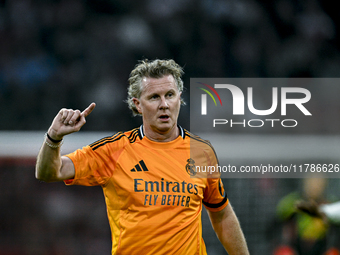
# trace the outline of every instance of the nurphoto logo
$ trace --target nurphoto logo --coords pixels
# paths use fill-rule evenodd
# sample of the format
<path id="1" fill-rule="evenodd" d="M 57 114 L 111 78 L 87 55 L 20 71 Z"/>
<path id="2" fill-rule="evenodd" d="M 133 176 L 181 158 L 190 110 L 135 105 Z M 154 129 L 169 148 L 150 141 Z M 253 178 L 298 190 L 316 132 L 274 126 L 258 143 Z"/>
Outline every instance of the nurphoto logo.
<path id="1" fill-rule="evenodd" d="M 201 105 L 201 113 L 202 115 L 206 115 L 207 113 L 207 96 L 206 94 L 202 94 L 201 97 L 202 102 Z M 221 105 L 222 107 L 222 102 L 220 97 L 219 95 L 214 88 L 209 85 L 204 83 L 198 82 L 198 83 L 203 85 L 210 89 L 217 97 L 218 98 Z M 215 104 L 216 107 L 217 105 L 216 101 L 213 95 L 206 89 L 200 87 L 199 89 L 203 90 L 205 92 L 211 97 Z"/>
<path id="2" fill-rule="evenodd" d="M 306 116 L 312 116 L 311 112 L 303 105 L 311 100 L 311 93 L 308 89 L 299 87 L 271 87 L 271 106 L 266 109 L 256 109 L 254 105 L 254 100 L 253 87 L 247 87 L 246 97 L 244 93 L 238 86 L 230 84 L 214 84 L 214 87 L 202 82 L 196 82 L 203 85 L 209 89 L 201 88 L 198 88 L 206 93 L 201 94 L 201 115 L 209 115 L 209 110 L 216 113 L 216 109 L 208 109 L 207 97 L 207 93 L 217 107 L 217 104 L 214 95 L 209 91 L 212 91 L 218 99 L 221 106 L 223 106 L 220 94 L 215 90 L 219 88 L 219 91 L 226 90 L 231 93 L 232 99 L 232 105 L 227 103 L 223 107 L 232 107 L 232 116 L 240 116 L 245 115 L 245 99 L 246 99 L 249 112 L 257 116 L 267 116 L 276 112 L 279 107 L 281 116 L 287 116 L 287 105 L 292 105 L 302 112 Z M 228 124 L 232 127 L 237 125 L 245 127 L 261 127 L 268 123 L 273 128 L 278 121 L 282 127 L 296 127 L 299 122 L 295 119 L 280 119 L 274 118 L 258 119 L 244 119 L 240 121 L 236 121 L 232 119 L 220 118 L 214 118 L 212 123 L 213 127 L 220 125 L 224 125 Z"/>

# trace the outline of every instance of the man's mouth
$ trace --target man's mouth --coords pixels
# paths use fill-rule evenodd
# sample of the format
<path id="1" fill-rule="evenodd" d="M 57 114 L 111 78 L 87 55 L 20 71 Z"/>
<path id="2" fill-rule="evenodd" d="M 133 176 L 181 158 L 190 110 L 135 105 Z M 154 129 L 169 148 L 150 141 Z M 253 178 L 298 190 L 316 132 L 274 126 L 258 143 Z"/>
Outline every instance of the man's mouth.
<path id="1" fill-rule="evenodd" d="M 165 120 L 169 120 L 169 115 L 161 115 L 159 118 L 162 120 L 167 121 Z"/>

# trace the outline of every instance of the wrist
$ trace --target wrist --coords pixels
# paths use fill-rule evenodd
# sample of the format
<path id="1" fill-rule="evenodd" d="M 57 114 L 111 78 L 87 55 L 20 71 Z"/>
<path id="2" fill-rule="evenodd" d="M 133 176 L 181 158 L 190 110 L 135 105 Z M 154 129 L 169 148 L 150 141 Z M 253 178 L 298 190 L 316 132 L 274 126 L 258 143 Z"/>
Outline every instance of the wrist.
<path id="1" fill-rule="evenodd" d="M 48 133 L 47 131 L 46 136 L 51 142 L 56 144 L 60 143 L 63 139 L 55 139 L 51 137 Z"/>
<path id="2" fill-rule="evenodd" d="M 59 140 L 56 140 L 50 137 L 47 131 L 45 134 L 45 141 L 44 141 L 46 145 L 48 145 L 50 148 L 55 149 L 59 148 L 61 147 L 63 143 L 63 139 Z M 51 142 L 53 143 L 50 143 Z"/>
<path id="3" fill-rule="evenodd" d="M 51 142 L 56 143 L 60 143 L 63 139 L 63 137 L 58 136 L 56 132 L 52 129 L 51 128 L 46 132 L 46 136 Z"/>

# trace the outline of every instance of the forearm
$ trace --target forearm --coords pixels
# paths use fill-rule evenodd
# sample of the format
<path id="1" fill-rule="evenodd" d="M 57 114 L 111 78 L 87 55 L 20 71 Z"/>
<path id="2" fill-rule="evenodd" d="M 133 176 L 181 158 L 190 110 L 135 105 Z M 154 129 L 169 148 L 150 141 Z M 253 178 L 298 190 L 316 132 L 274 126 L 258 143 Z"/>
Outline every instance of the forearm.
<path id="1" fill-rule="evenodd" d="M 37 158 L 35 175 L 37 179 L 48 182 L 53 181 L 58 181 L 60 172 L 62 166 L 62 162 L 60 152 L 60 147 L 56 147 L 59 145 L 57 144 L 53 144 L 46 136 L 45 139 L 42 145 Z M 55 147 L 55 148 L 50 147 L 52 146 L 47 145 L 49 144 Z"/>
<path id="2" fill-rule="evenodd" d="M 220 241 L 224 247 L 227 251 L 229 255 L 249 255 L 249 253 L 246 242 L 245 238 L 242 231 L 238 220 L 231 206 L 232 205 L 228 205 L 223 212 L 216 212 L 218 213 L 211 212 L 209 213 L 213 227 Z"/>
<path id="3" fill-rule="evenodd" d="M 218 236 L 222 244 L 228 252 L 229 255 L 248 255 L 249 253 L 244 236 L 239 223 L 235 215 L 235 214 L 232 216 L 228 216 L 232 218 L 224 221 L 216 232 L 219 233 Z"/>

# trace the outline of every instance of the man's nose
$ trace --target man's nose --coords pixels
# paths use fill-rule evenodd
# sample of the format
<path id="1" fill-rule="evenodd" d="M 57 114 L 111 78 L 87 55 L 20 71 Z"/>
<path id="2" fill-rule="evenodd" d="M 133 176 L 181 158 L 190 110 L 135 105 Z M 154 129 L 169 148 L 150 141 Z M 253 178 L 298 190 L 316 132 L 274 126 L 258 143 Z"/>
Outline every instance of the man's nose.
<path id="1" fill-rule="evenodd" d="M 165 97 L 161 97 L 160 108 L 161 109 L 165 109 L 169 108 L 168 102 L 167 101 Z"/>

